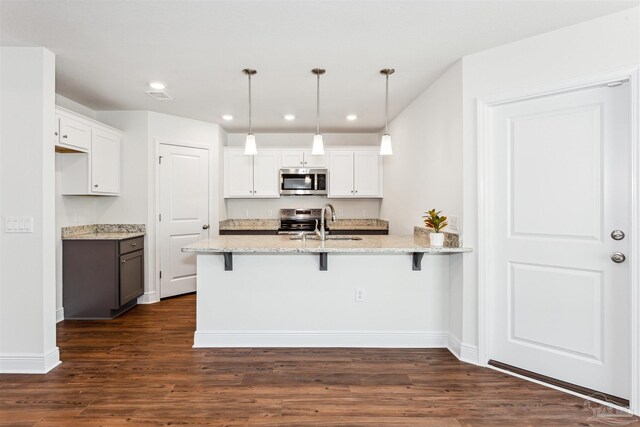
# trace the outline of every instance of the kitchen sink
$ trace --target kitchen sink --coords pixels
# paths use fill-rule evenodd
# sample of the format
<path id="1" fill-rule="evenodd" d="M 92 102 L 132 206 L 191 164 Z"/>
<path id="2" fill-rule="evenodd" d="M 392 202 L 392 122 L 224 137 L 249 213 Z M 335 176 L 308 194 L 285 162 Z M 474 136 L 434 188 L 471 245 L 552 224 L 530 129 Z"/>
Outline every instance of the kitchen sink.
<path id="1" fill-rule="evenodd" d="M 363 238 L 359 236 L 339 235 L 329 235 L 331 236 L 326 236 L 326 240 L 337 240 L 356 241 L 363 240 Z M 319 237 L 314 235 L 307 235 L 306 240 L 319 240 Z M 290 240 L 302 240 L 302 236 L 293 236 L 295 237 L 290 237 Z"/>

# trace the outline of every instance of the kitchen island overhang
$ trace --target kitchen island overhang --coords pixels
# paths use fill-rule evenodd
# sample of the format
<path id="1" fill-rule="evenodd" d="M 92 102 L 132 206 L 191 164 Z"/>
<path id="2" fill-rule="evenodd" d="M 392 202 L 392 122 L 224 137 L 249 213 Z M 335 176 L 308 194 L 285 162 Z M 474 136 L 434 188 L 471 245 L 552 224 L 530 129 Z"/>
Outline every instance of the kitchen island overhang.
<path id="1" fill-rule="evenodd" d="M 363 240 L 319 241 L 292 240 L 287 236 L 218 236 L 200 241 L 181 250 L 197 253 L 197 320 L 194 347 L 446 347 L 448 324 L 449 256 L 424 256 L 420 270 L 415 269 L 416 255 L 455 255 L 471 251 L 467 248 L 432 248 L 427 239 L 411 236 L 362 236 Z M 329 267 L 322 271 L 322 253 L 329 258 Z M 229 269 L 229 254 L 233 254 L 232 269 Z"/>

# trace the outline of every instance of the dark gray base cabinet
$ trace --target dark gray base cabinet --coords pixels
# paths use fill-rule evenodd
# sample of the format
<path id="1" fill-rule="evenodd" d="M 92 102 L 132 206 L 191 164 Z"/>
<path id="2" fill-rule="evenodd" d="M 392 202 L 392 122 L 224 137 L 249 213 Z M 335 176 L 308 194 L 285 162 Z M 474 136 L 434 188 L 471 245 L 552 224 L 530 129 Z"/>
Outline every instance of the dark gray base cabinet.
<path id="1" fill-rule="evenodd" d="M 63 303 L 65 319 L 111 319 L 123 313 L 137 304 L 137 298 L 144 293 L 144 236 L 123 240 L 63 240 Z"/>

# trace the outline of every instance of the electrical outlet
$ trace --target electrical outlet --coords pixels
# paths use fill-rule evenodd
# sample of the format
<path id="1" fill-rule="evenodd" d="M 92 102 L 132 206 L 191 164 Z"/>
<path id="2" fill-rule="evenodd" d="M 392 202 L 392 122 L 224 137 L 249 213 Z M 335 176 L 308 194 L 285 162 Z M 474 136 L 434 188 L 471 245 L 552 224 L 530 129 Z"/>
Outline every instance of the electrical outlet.
<path id="1" fill-rule="evenodd" d="M 362 213 L 363 218 L 367 218 L 367 210 L 363 210 Z"/>
<path id="2" fill-rule="evenodd" d="M 247 209 L 245 209 L 244 215 L 245 213 L 245 218 L 248 218 L 249 216 L 249 210 Z"/>
<path id="3" fill-rule="evenodd" d="M 343 209 L 339 209 L 338 212 L 338 216 L 341 218 L 345 217 L 344 216 L 344 211 Z"/>
<path id="4" fill-rule="evenodd" d="M 272 209 L 268 209 L 267 214 L 268 218 L 271 218 L 273 215 L 273 211 Z"/>
<path id="5" fill-rule="evenodd" d="M 355 301 L 358 302 L 364 302 L 365 300 L 365 292 L 364 288 L 356 288 L 355 291 Z"/>

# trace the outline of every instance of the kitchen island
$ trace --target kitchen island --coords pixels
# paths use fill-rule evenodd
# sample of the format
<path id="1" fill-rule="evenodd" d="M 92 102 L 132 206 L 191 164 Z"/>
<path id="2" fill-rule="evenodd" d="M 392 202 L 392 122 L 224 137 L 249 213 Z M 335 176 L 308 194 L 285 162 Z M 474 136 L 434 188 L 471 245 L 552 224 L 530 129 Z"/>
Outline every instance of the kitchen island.
<path id="1" fill-rule="evenodd" d="M 349 240 L 340 235 L 341 240 L 292 240 L 290 236 L 233 236 L 225 235 L 203 240 L 181 250 L 197 253 L 197 319 L 194 347 L 439 347 L 445 345 L 448 325 L 449 278 L 449 262 L 471 249 L 455 247 L 430 247 L 428 238 L 420 236 L 358 236 L 359 240 Z"/>

